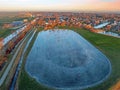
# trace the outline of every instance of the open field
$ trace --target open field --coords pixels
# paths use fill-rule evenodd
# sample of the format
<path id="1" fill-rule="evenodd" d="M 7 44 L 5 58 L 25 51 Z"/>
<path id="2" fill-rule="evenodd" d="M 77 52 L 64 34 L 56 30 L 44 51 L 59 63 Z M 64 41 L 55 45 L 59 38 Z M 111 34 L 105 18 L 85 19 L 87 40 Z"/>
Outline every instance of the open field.
<path id="1" fill-rule="evenodd" d="M 27 20 L 30 21 L 34 19 L 35 18 L 27 17 L 23 17 L 25 18 L 14 16 L 9 17 L 7 16 L 0 16 L 0 39 L 1 37 L 4 38 L 12 33 L 16 30 L 18 29 L 16 28 L 15 30 L 13 26 L 13 28 L 5 28 L 7 29 L 2 28 L 3 24 L 6 23 L 10 23 L 14 21 L 21 21 L 25 19 L 29 19 Z"/>
<path id="2" fill-rule="evenodd" d="M 81 29 L 76 28 L 62 27 L 58 27 L 60 28 L 64 28 L 71 29 L 80 34 L 81 35 L 90 42 L 101 51 L 109 58 L 112 65 L 112 72 L 110 76 L 106 81 L 101 84 L 91 88 L 86 89 L 89 90 L 108 90 L 115 84 L 120 80 L 120 70 L 119 72 L 120 68 L 120 39 L 118 38 L 113 37 L 109 36 L 107 36 L 99 34 L 93 33 L 89 31 Z M 24 66 L 25 62 L 24 60 L 22 71 L 21 69 L 21 73 L 19 79 L 19 90 L 46 90 L 46 87 L 43 86 L 36 82 L 35 79 L 30 78 L 26 72 L 25 73 Z M 29 49 L 28 50 L 27 52 L 26 50 L 25 60 L 27 56 L 30 50 L 30 49 L 32 46 L 36 37 L 35 37 L 31 44 L 30 45 Z"/>
<path id="3" fill-rule="evenodd" d="M 0 25 L 2 25 L 4 23 L 9 23 L 13 21 L 20 21 L 24 19 L 32 20 L 34 18 L 29 17 L 25 17 L 19 16 L 19 13 L 17 12 L 0 12 Z"/>
<path id="4" fill-rule="evenodd" d="M 9 35 L 16 30 L 10 29 L 1 29 L 0 27 L 0 39 L 1 37 L 4 38 Z"/>

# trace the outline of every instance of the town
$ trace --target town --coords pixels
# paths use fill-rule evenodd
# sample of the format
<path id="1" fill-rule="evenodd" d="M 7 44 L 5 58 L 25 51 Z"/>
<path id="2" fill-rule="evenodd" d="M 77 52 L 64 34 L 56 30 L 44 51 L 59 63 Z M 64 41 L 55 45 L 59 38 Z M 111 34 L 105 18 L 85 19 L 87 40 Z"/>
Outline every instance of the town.
<path id="1" fill-rule="evenodd" d="M 4 75 L 4 71 L 5 71 L 8 73 L 4 76 L 6 76 L 3 80 L 3 81 L 0 81 L 0 85 L 2 85 L 5 79 L 10 70 L 10 67 L 7 71 L 5 70 L 7 67 L 8 66 L 12 67 L 13 62 L 9 60 L 13 57 L 11 57 L 21 43 L 26 39 L 27 35 L 30 37 L 29 34 L 35 33 L 37 31 L 35 30 L 41 29 L 45 31 L 50 30 L 54 30 L 58 29 L 62 27 L 67 27 L 71 28 L 72 27 L 80 29 L 84 29 L 93 33 L 103 34 L 109 36 L 115 37 L 116 38 L 120 38 L 120 14 L 112 13 L 96 13 L 78 12 L 80 13 L 72 12 L 23 12 L 21 13 L 17 13 L 17 18 L 20 18 L 20 20 L 13 20 L 9 22 L 5 22 L 1 24 L 0 23 L 0 28 L 1 28 L 0 32 L 2 32 L 2 30 L 6 30 L 7 33 L 8 31 L 7 35 L 4 36 L 0 35 L 0 74 L 1 72 L 0 76 Z M 12 30 L 11 32 L 9 31 Z M 111 34 L 106 34 L 109 33 Z M 17 63 L 20 61 L 16 62 Z M 12 88 L 11 90 L 13 90 Z M 10 81 L 11 83 L 11 80 Z"/>
<path id="2" fill-rule="evenodd" d="M 120 14 L 116 14 L 102 13 L 95 14 L 95 13 L 62 13 L 46 13 L 42 12 L 44 13 L 25 13 L 24 16 L 31 17 L 35 16 L 34 17 L 35 19 L 29 23 L 27 19 L 25 19 L 22 21 L 14 21 L 11 23 L 4 23 L 1 27 L 5 29 L 14 28 L 18 29 L 10 35 L 4 38 L 2 36 L 0 39 L 0 50 L 1 48 L 0 54 L 1 58 L 0 63 L 0 68 L 2 68 L 2 67 L 6 61 L 7 57 L 6 55 L 10 53 L 17 43 L 25 36 L 26 32 L 36 25 L 40 27 L 44 28 L 44 30 L 47 30 L 57 28 L 60 26 L 68 26 L 73 27 L 84 28 L 92 32 L 93 32 L 97 33 L 106 31 L 106 32 L 110 31 L 118 34 L 119 37 L 120 35 Z M 2 50 L 3 46 L 5 49 Z"/>

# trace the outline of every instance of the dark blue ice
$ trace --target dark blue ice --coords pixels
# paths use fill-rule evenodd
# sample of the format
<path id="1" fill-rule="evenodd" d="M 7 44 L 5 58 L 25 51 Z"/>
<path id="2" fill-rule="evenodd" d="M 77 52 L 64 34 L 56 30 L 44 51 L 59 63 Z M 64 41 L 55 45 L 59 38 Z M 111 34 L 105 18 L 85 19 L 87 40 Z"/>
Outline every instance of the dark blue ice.
<path id="1" fill-rule="evenodd" d="M 37 38 L 28 56 L 25 67 L 26 70 L 29 75 L 34 78 L 40 83 L 47 86 L 55 88 L 78 88 L 80 89 L 88 87 L 93 86 L 102 82 L 109 76 L 111 69 L 111 65 L 109 61 L 106 57 L 106 56 L 102 54 L 102 53 L 86 40 L 81 36 L 75 32 L 71 30 L 57 30 L 51 31 L 53 30 L 49 30 L 47 31 L 43 31 L 39 33 Z"/>

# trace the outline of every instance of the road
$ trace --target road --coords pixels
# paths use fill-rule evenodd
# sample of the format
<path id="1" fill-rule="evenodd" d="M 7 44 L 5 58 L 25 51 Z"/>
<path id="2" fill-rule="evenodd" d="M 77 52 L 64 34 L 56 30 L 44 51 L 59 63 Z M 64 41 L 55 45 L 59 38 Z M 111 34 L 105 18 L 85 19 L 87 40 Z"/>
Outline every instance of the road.
<path id="1" fill-rule="evenodd" d="M 27 43 L 27 44 L 24 49 L 23 51 L 20 59 L 17 67 L 15 73 L 13 77 L 13 79 L 10 86 L 10 90 L 14 90 L 18 76 L 19 72 L 21 68 L 22 63 L 23 61 L 24 55 L 30 43 L 36 32 L 35 30 L 34 32 Z"/>

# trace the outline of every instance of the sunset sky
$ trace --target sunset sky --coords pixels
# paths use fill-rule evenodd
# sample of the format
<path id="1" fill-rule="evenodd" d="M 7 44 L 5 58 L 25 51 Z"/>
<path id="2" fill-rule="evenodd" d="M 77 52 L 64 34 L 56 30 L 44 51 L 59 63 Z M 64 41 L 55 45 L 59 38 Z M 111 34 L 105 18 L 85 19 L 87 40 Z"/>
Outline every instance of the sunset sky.
<path id="1" fill-rule="evenodd" d="M 120 0 L 0 0 L 0 11 L 120 11 Z"/>

